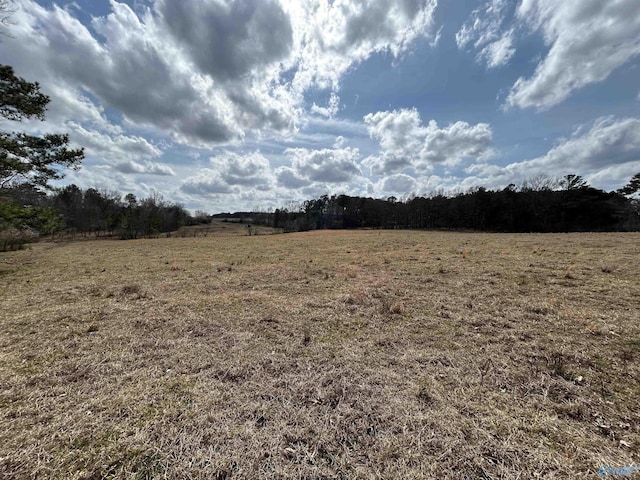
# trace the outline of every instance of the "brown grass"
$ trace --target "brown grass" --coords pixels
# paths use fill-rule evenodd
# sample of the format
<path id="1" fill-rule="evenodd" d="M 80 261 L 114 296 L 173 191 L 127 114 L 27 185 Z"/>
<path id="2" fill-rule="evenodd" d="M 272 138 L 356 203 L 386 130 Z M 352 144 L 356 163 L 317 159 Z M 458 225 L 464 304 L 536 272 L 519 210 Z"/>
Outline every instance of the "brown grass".
<path id="1" fill-rule="evenodd" d="M 640 235 L 632 234 L 504 235 L 386 231 L 336 232 L 324 231 L 303 234 L 182 238 L 35 245 L 29 250 L 0 254 L 0 477 L 80 479 L 119 478 L 557 478 L 596 478 L 600 467 L 640 466 L 640 274 Z"/>

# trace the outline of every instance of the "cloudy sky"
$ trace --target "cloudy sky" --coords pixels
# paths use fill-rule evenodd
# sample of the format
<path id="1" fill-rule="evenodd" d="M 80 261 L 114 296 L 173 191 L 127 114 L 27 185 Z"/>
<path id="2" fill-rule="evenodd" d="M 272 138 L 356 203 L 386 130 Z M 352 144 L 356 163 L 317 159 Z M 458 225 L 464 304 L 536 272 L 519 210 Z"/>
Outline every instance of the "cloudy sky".
<path id="1" fill-rule="evenodd" d="M 46 122 L 32 121 L 0 127 L 38 132 L 68 132 L 74 145 L 85 147 L 86 158 L 80 171 L 70 172 L 63 182 L 145 196 L 155 192 L 190 209 L 212 212 L 274 208 L 320 195 L 339 193 L 385 198 L 480 187 L 499 188 L 540 175 L 580 174 L 596 187 L 611 190 L 624 185 L 640 168 L 640 7 L 637 0 L 298 0 L 121 0 L 17 0 L 9 28 L 0 43 L 0 63 L 12 65 L 19 76 L 38 82 L 51 99 Z"/>

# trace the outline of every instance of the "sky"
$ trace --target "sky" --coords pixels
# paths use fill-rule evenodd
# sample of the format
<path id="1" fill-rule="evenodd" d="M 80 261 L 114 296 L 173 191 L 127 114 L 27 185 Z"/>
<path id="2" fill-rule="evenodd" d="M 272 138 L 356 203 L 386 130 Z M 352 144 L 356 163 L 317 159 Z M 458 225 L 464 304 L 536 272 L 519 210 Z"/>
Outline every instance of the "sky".
<path id="1" fill-rule="evenodd" d="M 0 122 L 0 128 L 38 133 L 68 133 L 73 147 L 84 147 L 86 156 L 79 171 L 69 171 L 59 185 L 69 184 L 134 194 L 140 198 L 159 193 L 165 200 L 210 213 L 292 207 L 298 202 L 324 195 L 342 194 L 382 198 L 457 192 L 480 186 L 497 189 L 545 176 L 581 175 L 594 187 L 614 191 L 640 171 L 640 5 L 637 0 L 299 0 L 183 0 L 14 0 L 14 11 L 0 41 L 0 63 L 13 66 L 17 75 L 38 83 L 51 100 L 46 121 Z"/>

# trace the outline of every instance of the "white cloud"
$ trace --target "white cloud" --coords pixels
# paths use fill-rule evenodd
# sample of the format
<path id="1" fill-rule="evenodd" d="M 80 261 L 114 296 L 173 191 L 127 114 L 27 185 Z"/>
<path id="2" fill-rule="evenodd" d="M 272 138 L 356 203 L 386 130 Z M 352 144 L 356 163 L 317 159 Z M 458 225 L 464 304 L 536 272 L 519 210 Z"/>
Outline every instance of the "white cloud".
<path id="1" fill-rule="evenodd" d="M 382 191 L 387 192 L 401 194 L 407 194 L 412 192 L 416 189 L 417 185 L 416 180 L 412 177 L 405 174 L 395 174 L 384 179 L 382 185 Z"/>
<path id="2" fill-rule="evenodd" d="M 503 21 L 507 4 L 507 0 L 491 0 L 484 3 L 484 6 L 475 10 L 471 13 L 470 17 L 455 35 L 457 45 L 461 49 L 465 48 L 470 44 L 477 48 L 490 42 L 498 38 L 500 29 Z"/>
<path id="3" fill-rule="evenodd" d="M 371 137 L 380 140 L 380 154 L 367 159 L 366 164 L 370 166 L 374 174 L 387 174 L 401 171 L 410 167 L 419 171 L 429 171 L 435 164 L 457 165 L 465 158 L 484 159 L 491 155 L 492 132 L 489 124 L 481 123 L 472 126 L 466 122 L 459 121 L 442 128 L 432 119 L 426 127 L 422 125 L 419 113 L 415 110 L 402 109 L 365 115 L 364 120 L 368 127 Z"/>
<path id="4" fill-rule="evenodd" d="M 393 0 L 343 1 L 330 4 L 322 0 L 299 3 L 273 0 L 189 3 L 157 0 L 134 10 L 125 3 L 111 0 L 109 15 L 93 18 L 90 29 L 73 16 L 73 10 L 54 6 L 46 8 L 31 0 L 24 0 L 15 16 L 16 25 L 6 43 L 9 53 L 7 62 L 15 66 L 18 72 L 39 79 L 43 85 L 56 85 L 55 100 L 62 121 L 72 119 L 106 125 L 103 109 L 111 108 L 121 112 L 128 124 L 153 127 L 178 142 L 193 145 L 232 142 L 263 133 L 292 131 L 305 115 L 304 93 L 312 87 L 329 87 L 337 91 L 341 77 L 350 67 L 378 52 L 389 52 L 397 58 L 409 49 L 415 39 L 431 35 L 436 0 Z M 310 109 L 315 113 L 331 117 L 339 110 L 339 98 L 333 93 L 326 107 L 316 105 Z"/>
<path id="5" fill-rule="evenodd" d="M 157 0 L 156 8 L 168 30 L 188 51 L 191 57 L 202 71 L 217 79 L 224 81 L 237 81 L 254 70 L 261 69 L 288 57 L 293 47 L 293 33 L 290 19 L 276 0 L 262 0 L 258 2 L 201 2 L 177 2 L 170 0 Z"/>
<path id="6" fill-rule="evenodd" d="M 234 152 L 224 151 L 222 154 L 211 158 L 210 162 L 217 172 L 221 181 L 229 185 L 236 185 L 246 187 L 254 187 L 261 190 L 268 190 L 272 185 L 273 178 L 270 169 L 270 162 L 258 151 L 247 153 L 242 155 Z"/>
<path id="7" fill-rule="evenodd" d="M 314 103 L 311 108 L 311 112 L 315 113 L 327 118 L 333 118 L 338 112 L 340 108 L 340 98 L 333 91 L 328 102 L 327 107 L 321 107 Z"/>
<path id="8" fill-rule="evenodd" d="M 221 177 L 220 173 L 214 170 L 206 168 L 202 170 L 195 175 L 186 179 L 180 188 L 180 190 L 187 194 L 207 196 L 214 194 L 227 194 L 237 192 L 237 189 L 232 189 Z"/>
<path id="9" fill-rule="evenodd" d="M 489 0 L 484 6 L 473 11 L 468 19 L 455 36 L 458 48 L 462 50 L 469 46 L 478 51 L 476 58 L 478 62 L 486 64 L 488 68 L 494 68 L 506 64 L 516 52 L 513 46 L 514 31 L 510 30 L 506 32 L 501 31 L 510 5 L 507 0 Z"/>
<path id="10" fill-rule="evenodd" d="M 314 182 L 331 183 L 345 183 L 361 174 L 360 167 L 358 163 L 360 156 L 359 149 L 348 147 L 344 148 L 338 148 L 311 150 L 304 148 L 292 148 L 284 151 L 291 159 L 292 171 L 282 170 L 281 174 L 283 181 L 295 182 L 296 179 L 306 179 L 309 184 Z"/>
<path id="11" fill-rule="evenodd" d="M 286 8 L 291 16 L 296 59 L 299 64 L 293 81 L 294 88 L 298 91 L 303 91 L 313 86 L 337 89 L 341 77 L 351 66 L 363 61 L 376 52 L 389 52 L 396 58 L 404 54 L 418 38 L 433 36 L 433 14 L 437 5 L 437 0 L 345 0 L 333 2 L 317 0 L 305 2 L 287 2 Z"/>
<path id="12" fill-rule="evenodd" d="M 588 131 L 583 128 L 577 130 L 570 138 L 562 140 L 545 155 L 510 167 L 520 170 L 533 169 L 540 173 L 551 170 L 564 172 L 568 169 L 578 169 L 582 172 L 598 170 L 608 165 L 615 165 L 640 162 L 640 119 L 634 118 L 615 119 L 611 117 L 604 117 L 595 121 Z"/>
<path id="13" fill-rule="evenodd" d="M 410 110 L 403 109 L 398 111 L 378 113 L 365 115 L 364 120 L 369 129 L 370 136 L 380 141 L 381 156 L 369 158 L 367 162 L 372 168 L 373 172 L 377 174 L 386 172 L 391 173 L 401 170 L 412 165 L 423 144 L 423 137 L 421 121 L 419 114 L 416 109 Z"/>
<path id="14" fill-rule="evenodd" d="M 142 163 L 130 160 L 126 162 L 121 162 L 114 167 L 118 172 L 129 174 L 145 174 L 165 176 L 175 176 L 175 173 L 169 166 L 148 161 Z"/>
<path id="15" fill-rule="evenodd" d="M 181 57 L 179 49 L 159 27 L 158 19 L 148 10 L 140 18 L 125 4 L 112 1 L 110 15 L 93 19 L 93 27 L 100 35 L 94 37 L 91 31 L 67 11 L 56 6 L 47 9 L 30 0 L 24 0 L 15 15 L 16 28 L 6 42 L 13 53 L 13 64 L 20 75 L 23 69 L 39 80 L 45 89 L 50 83 L 66 89 L 66 96 L 77 96 L 80 90 L 89 92 L 100 105 L 118 110 L 132 123 L 151 126 L 174 135 L 175 139 L 184 140 L 190 138 L 205 141 L 221 141 L 242 137 L 242 130 L 235 115 L 233 102 L 222 92 L 214 88 L 212 80 L 196 71 Z"/>
<path id="16" fill-rule="evenodd" d="M 203 168 L 197 174 L 187 178 L 179 189 L 186 194 L 209 196 L 219 194 L 238 194 L 244 191 L 268 191 L 273 187 L 274 179 L 269 160 L 257 151 L 240 154 L 226 150 L 210 159 L 211 168 Z"/>
<path id="17" fill-rule="evenodd" d="M 517 9 L 517 18 L 533 31 L 540 31 L 549 47 L 548 53 L 538 65 L 530 78 L 521 77 L 514 85 L 507 99 L 507 106 L 523 108 L 532 107 L 539 109 L 546 109 L 563 101 L 575 90 L 590 84 L 603 81 L 616 69 L 640 54 L 640 10 L 636 1 L 600 1 L 568 0 L 560 2 L 553 0 L 523 0 Z"/>
<path id="18" fill-rule="evenodd" d="M 346 145 L 347 141 L 344 136 L 339 136 L 335 138 L 335 141 L 333 145 L 333 148 L 337 148 L 338 149 L 343 147 Z"/>
<path id="19" fill-rule="evenodd" d="M 47 108 L 46 117 L 47 121 L 52 124 L 59 124 L 72 119 L 75 123 L 88 124 L 100 130 L 106 131 L 110 134 L 117 134 L 122 133 L 122 129 L 108 121 L 104 114 L 104 108 L 100 105 L 95 104 L 91 99 L 81 92 L 68 86 L 68 85 L 48 83 L 43 90 L 50 96 L 51 100 Z"/>
<path id="20" fill-rule="evenodd" d="M 122 192 L 131 192 L 137 195 L 142 193 L 138 184 L 136 184 L 134 176 L 125 174 L 115 170 L 113 166 L 104 164 L 96 164 L 91 160 L 85 160 L 79 170 L 71 170 L 66 173 L 64 180 L 64 185 L 74 184 L 81 188 L 94 188 Z"/>
<path id="21" fill-rule="evenodd" d="M 515 48 L 512 47 L 513 41 L 513 31 L 509 31 L 503 35 L 500 39 L 486 45 L 478 54 L 478 58 L 485 62 L 488 68 L 494 68 L 506 64 L 515 53 Z"/>
<path id="22" fill-rule="evenodd" d="M 277 179 L 278 185 L 288 189 L 297 189 L 308 186 L 311 182 L 306 178 L 300 175 L 295 169 L 288 167 L 280 167 L 275 170 L 275 174 Z"/>
<path id="23" fill-rule="evenodd" d="M 476 184 L 488 187 L 504 186 L 510 183 L 518 183 L 540 175 L 555 177 L 561 177 L 567 174 L 578 174 L 593 182 L 599 188 L 617 188 L 640 169 L 640 119 L 636 118 L 615 119 L 609 116 L 597 120 L 590 126 L 578 128 L 570 138 L 562 139 L 544 155 L 530 160 L 510 164 L 505 167 L 484 163 L 469 167 L 464 171 L 475 176 Z"/>
<path id="24" fill-rule="evenodd" d="M 546 109 L 563 101 L 576 89 L 605 80 L 611 72 L 640 54 L 640 10 L 634 1 L 618 1 L 568 0 L 560 2 L 556 0 L 522 0 L 517 7 L 512 25 L 508 28 L 507 21 L 511 16 L 516 3 L 505 0 L 487 0 L 481 7 L 473 11 L 469 18 L 456 34 L 456 41 L 460 50 L 470 48 L 477 51 L 476 61 L 486 64 L 489 69 L 507 64 L 515 52 L 516 30 L 520 34 L 540 32 L 549 49 L 530 78 L 521 77 L 514 83 L 505 105 L 511 107 Z"/>
<path id="25" fill-rule="evenodd" d="M 142 137 L 119 134 L 108 134 L 92 129 L 88 129 L 73 121 L 70 121 L 65 124 L 65 130 L 69 132 L 70 139 L 73 145 L 85 147 L 85 154 L 95 157 L 113 162 L 119 162 L 123 160 L 130 160 L 142 157 L 149 158 L 160 156 L 162 151 Z"/>

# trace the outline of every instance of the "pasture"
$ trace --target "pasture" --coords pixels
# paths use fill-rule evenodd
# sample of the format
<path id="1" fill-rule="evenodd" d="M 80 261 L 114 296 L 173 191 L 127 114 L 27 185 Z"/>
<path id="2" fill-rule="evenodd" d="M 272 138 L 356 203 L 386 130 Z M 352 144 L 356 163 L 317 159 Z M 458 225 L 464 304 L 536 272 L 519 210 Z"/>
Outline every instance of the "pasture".
<path id="1" fill-rule="evenodd" d="M 239 226 L 238 234 L 126 241 L 102 240 L 36 244 L 27 250 L 0 254 L 0 477 L 7 479 L 191 478 L 196 479 L 276 478 L 523 478 L 598 478 L 600 467 L 640 466 L 640 234 L 499 234 L 403 231 L 320 231 L 296 234 L 248 236 Z"/>

